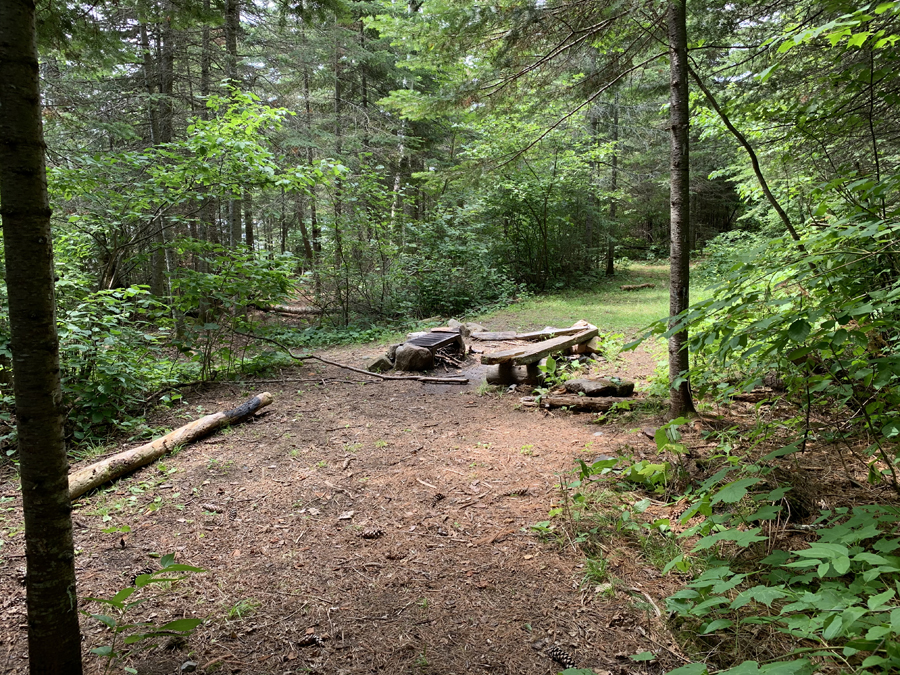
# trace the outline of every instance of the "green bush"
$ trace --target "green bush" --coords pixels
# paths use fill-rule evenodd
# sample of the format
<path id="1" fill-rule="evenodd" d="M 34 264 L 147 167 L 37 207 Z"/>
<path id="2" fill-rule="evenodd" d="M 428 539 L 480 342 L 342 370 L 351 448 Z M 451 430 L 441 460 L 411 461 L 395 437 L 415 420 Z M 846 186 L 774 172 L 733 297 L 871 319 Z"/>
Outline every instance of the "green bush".
<path id="1" fill-rule="evenodd" d="M 163 351 L 168 337 L 167 330 L 157 327 L 167 321 L 167 308 L 150 295 L 145 287 L 132 287 L 91 294 L 61 314 L 58 321 L 63 402 L 68 413 L 67 428 L 77 441 L 108 433 L 112 428 L 131 429 L 139 423 L 134 414 L 140 412 L 147 392 L 177 378 L 178 372 Z"/>

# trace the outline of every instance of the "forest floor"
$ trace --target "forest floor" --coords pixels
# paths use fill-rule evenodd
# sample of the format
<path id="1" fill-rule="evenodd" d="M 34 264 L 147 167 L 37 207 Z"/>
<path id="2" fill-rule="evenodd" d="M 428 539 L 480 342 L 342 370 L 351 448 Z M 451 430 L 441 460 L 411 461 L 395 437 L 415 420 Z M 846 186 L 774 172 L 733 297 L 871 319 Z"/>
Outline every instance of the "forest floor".
<path id="1" fill-rule="evenodd" d="M 481 365 L 468 369 L 469 386 L 372 381 L 336 368 L 316 365 L 287 370 L 274 380 L 212 386 L 185 397 L 184 405 L 164 411 L 153 423 L 176 427 L 210 412 L 234 407 L 252 393 L 270 390 L 276 401 L 251 421 L 215 435 L 76 501 L 74 512 L 79 597 L 108 598 L 129 585 L 134 574 L 158 566 L 157 556 L 174 552 L 177 561 L 207 569 L 167 588 L 152 584 L 132 596 L 149 598 L 125 619 L 160 624 L 183 616 L 208 619 L 185 643 L 175 641 L 115 665 L 111 673 L 130 665 L 143 674 L 176 673 L 185 661 L 196 661 L 200 673 L 554 673 L 563 669 L 546 655 L 547 646 L 558 645 L 598 673 L 655 673 L 680 664 L 662 644 L 656 616 L 642 593 L 660 602 L 671 584 L 626 552 L 611 552 L 610 565 L 634 592 L 607 598 L 584 585 L 584 560 L 574 547 L 544 542 L 530 526 L 547 518 L 576 459 L 655 448 L 639 430 L 592 424 L 592 416 L 521 407 L 518 393 L 478 395 Z M 6 515 L 0 600 L 3 672 L 26 672 L 22 534 L 16 523 L 21 506 L 14 474 L 8 470 L 0 487 Z M 652 373 L 658 356 L 638 350 L 599 371 L 642 380 Z M 105 662 L 86 651 L 110 642 L 110 632 L 93 618 L 82 617 L 88 672 L 102 672 Z M 330 358 L 362 365 L 384 348 L 355 347 L 329 350 Z M 651 665 L 636 664 L 627 656 L 649 650 L 661 652 Z M 84 610 L 107 614 L 101 605 L 81 600 Z M 360 535 L 377 528 L 385 534 L 371 540 Z"/>
<path id="2" fill-rule="evenodd" d="M 175 428 L 206 414 L 235 407 L 251 395 L 270 390 L 275 402 L 249 421 L 212 436 L 77 500 L 74 506 L 76 561 L 81 609 L 108 614 L 92 597 L 110 598 L 165 554 L 206 570 L 173 584 L 150 584 L 131 597 L 145 600 L 123 619 L 160 625 L 180 617 L 206 620 L 187 640 L 164 640 L 158 647 L 126 656 L 107 672 L 122 673 L 126 666 L 143 675 L 173 675 L 193 661 L 197 673 L 461 675 L 467 673 L 548 675 L 564 669 L 546 651 L 556 645 L 599 675 L 658 675 L 688 662 L 666 627 L 663 602 L 685 579 L 659 571 L 678 551 L 661 551 L 654 562 L 637 541 L 615 536 L 614 518 L 603 551 L 605 584 L 563 528 L 536 528 L 561 501 L 578 461 L 618 455 L 656 460 L 657 448 L 647 431 L 662 423 L 662 411 L 647 407 L 600 424 L 594 415 L 542 410 L 519 403 L 527 388 L 509 393 L 479 389 L 484 369 L 470 356 L 467 385 L 425 385 L 411 381 L 380 381 L 312 361 L 264 379 L 210 385 L 157 412 L 151 424 Z M 21 501 L 13 465 L 0 467 L 0 617 L 0 674 L 27 672 Z M 844 476 L 833 447 L 812 445 L 804 463 L 815 466 L 813 504 L 821 508 L 881 501 L 886 496 L 865 485 L 865 467 Z M 730 428 L 735 444 L 761 419 L 795 412 L 740 404 L 710 411 L 683 430 L 685 443 L 697 452 L 692 471 L 718 447 L 706 437 L 714 429 Z M 484 319 L 489 330 L 538 328 L 578 317 L 602 324 L 601 318 L 563 301 L 540 315 L 537 299 Z M 627 377 L 645 387 L 663 352 L 649 344 L 594 367 L 593 374 Z M 83 616 L 86 673 L 103 673 L 107 662 L 87 651 L 110 642 L 110 631 L 97 620 Z M 321 351 L 334 360 L 360 367 L 385 350 L 383 346 L 356 346 Z M 679 507 L 653 498 L 648 514 L 675 522 Z M 607 498 L 609 511 L 647 497 L 619 492 Z M 626 315 L 629 298 L 615 294 L 606 309 Z M 635 661 L 629 656 L 650 652 L 653 660 Z"/>

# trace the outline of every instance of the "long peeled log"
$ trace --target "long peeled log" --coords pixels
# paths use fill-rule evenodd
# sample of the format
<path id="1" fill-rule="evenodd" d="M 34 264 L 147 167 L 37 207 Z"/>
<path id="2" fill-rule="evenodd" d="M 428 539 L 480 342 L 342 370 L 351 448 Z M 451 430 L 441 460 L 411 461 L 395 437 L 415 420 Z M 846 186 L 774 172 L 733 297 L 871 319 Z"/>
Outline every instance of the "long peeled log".
<path id="1" fill-rule="evenodd" d="M 270 393 L 264 392 L 250 399 L 240 406 L 234 409 L 209 415 L 194 421 L 144 445 L 115 455 L 70 474 L 69 479 L 69 499 L 74 499 L 103 484 L 151 463 L 176 448 L 198 440 L 225 426 L 241 422 L 272 402 L 273 398 Z"/>

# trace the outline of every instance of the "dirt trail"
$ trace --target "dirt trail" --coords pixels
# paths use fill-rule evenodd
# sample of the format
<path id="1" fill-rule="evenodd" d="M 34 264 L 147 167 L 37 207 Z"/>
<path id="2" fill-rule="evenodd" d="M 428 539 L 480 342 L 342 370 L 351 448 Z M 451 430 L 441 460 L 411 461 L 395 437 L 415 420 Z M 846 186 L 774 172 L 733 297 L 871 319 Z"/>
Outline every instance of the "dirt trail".
<path id="1" fill-rule="evenodd" d="M 195 445 L 78 502 L 75 512 L 79 597 L 108 596 L 129 585 L 133 574 L 156 563 L 150 554 L 177 553 L 177 560 L 208 569 L 143 604 L 132 619 L 161 623 L 181 616 L 210 618 L 185 644 L 168 644 L 129 661 L 141 673 L 176 673 L 185 660 L 196 661 L 199 673 L 448 674 L 476 673 L 545 674 L 563 670 L 546 655 L 546 648 L 557 644 L 575 657 L 578 666 L 613 673 L 656 673 L 682 664 L 654 640 L 656 616 L 634 606 L 644 598 L 620 593 L 611 599 L 581 584 L 585 573 L 574 547 L 543 541 L 528 527 L 544 519 L 559 496 L 560 475 L 572 469 L 575 459 L 617 452 L 623 445 L 648 451 L 652 444 L 637 431 L 589 424 L 590 416 L 520 407 L 517 395 L 477 395 L 474 388 L 371 381 L 331 367 L 304 367 L 281 375 L 287 381 L 212 388 L 192 395 L 162 423 L 174 426 L 213 410 L 231 407 L 249 393 L 271 390 L 276 400 L 258 419 Z M 25 672 L 24 592 L 15 568 L 23 564 L 21 533 L 4 545 L 0 609 L 5 618 L 0 655 L 9 652 L 5 672 Z M 610 572 L 628 568 L 629 584 L 654 594 L 659 572 L 639 566 L 612 551 Z M 627 355 L 614 374 L 648 375 L 655 360 L 642 353 Z M 82 622 L 86 649 L 108 642 L 108 633 L 87 617 Z M 357 349 L 331 353 L 350 362 L 361 362 L 375 350 Z M 664 655 L 657 662 L 637 664 L 626 656 L 647 650 Z M 17 491 L 8 476 L 1 493 L 12 497 Z M 87 654 L 88 671 L 100 668 L 99 659 Z M 126 524 L 131 533 L 101 531 Z M 15 512 L 9 512 L 4 527 L 14 526 Z M 19 507 L 17 496 L 3 506 Z"/>

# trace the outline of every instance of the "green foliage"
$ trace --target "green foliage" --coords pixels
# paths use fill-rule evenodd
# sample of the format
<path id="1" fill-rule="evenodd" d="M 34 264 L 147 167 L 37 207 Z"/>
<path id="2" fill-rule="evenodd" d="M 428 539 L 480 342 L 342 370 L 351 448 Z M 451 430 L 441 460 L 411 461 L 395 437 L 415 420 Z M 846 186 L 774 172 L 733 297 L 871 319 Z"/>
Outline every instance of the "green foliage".
<path id="1" fill-rule="evenodd" d="M 248 352 L 253 346 L 236 340 L 236 332 L 251 333 L 253 328 L 247 314 L 248 308 L 255 305 L 264 306 L 284 302 L 295 289 L 292 277 L 294 261 L 292 254 L 266 257 L 251 252 L 230 250 L 222 246 L 194 240 L 178 241 L 178 254 L 192 256 L 194 267 L 180 269 L 171 281 L 174 308 L 181 318 L 175 346 L 199 365 L 200 378 L 207 379 L 219 368 L 228 375 L 246 360 Z"/>
<path id="2" fill-rule="evenodd" d="M 157 626 L 150 622 L 132 622 L 126 615 L 133 614 L 134 609 L 151 598 L 145 597 L 135 600 L 130 599 L 137 593 L 153 584 L 161 584 L 170 585 L 186 578 L 186 575 L 172 573 L 194 573 L 205 572 L 204 569 L 174 562 L 174 554 L 168 554 L 161 557 L 159 570 L 136 576 L 133 586 L 121 590 L 110 599 L 88 597 L 84 601 L 100 603 L 113 610 L 114 615 L 89 612 L 81 609 L 83 614 L 96 620 L 105 626 L 112 635 L 112 641 L 108 644 L 92 649 L 91 652 L 105 659 L 104 673 L 108 673 L 114 664 L 139 651 L 154 647 L 158 638 L 174 636 L 188 637 L 203 623 L 203 619 L 179 619 Z M 127 667 L 126 672 L 138 672 Z"/>
<path id="3" fill-rule="evenodd" d="M 485 227 L 479 223 L 467 223 L 464 214 L 439 214 L 431 220 L 410 225 L 407 231 L 414 237 L 414 243 L 405 248 L 399 262 L 400 287 L 397 310 L 402 313 L 411 311 L 420 316 L 456 316 L 496 306 L 504 306 L 524 291 L 498 266 L 487 245 Z"/>
<path id="4" fill-rule="evenodd" d="M 892 530 L 900 513 L 894 507 L 862 506 L 823 512 L 818 521 L 825 527 L 816 531 L 817 539 L 806 549 L 787 551 L 776 550 L 761 561 L 760 568 L 750 573 L 735 570 L 732 565 L 709 569 L 666 600 L 668 609 L 695 628 L 700 635 L 729 635 L 763 626 L 786 637 L 796 648 L 778 659 L 779 672 L 813 672 L 813 660 L 825 660 L 856 673 L 891 673 L 900 668 L 900 607 L 896 590 L 900 585 L 900 558 L 893 554 L 900 546 Z M 718 671 L 735 675 L 746 671 L 746 664 Z M 752 541 L 736 541 L 736 546 L 747 547 Z"/>
<path id="5" fill-rule="evenodd" d="M 260 602 L 251 598 L 240 600 L 227 611 L 227 618 L 230 620 L 240 620 L 252 614 L 261 606 Z"/>
<path id="6" fill-rule="evenodd" d="M 691 271 L 691 277 L 692 283 L 707 286 L 716 286 L 726 274 L 732 272 L 735 266 L 758 255 L 772 237 L 757 233 L 744 230 L 734 230 L 723 233 L 706 243 L 702 253 L 702 259 Z"/>
<path id="7" fill-rule="evenodd" d="M 143 402 L 143 396 L 147 389 L 167 383 L 173 375 L 172 364 L 165 359 L 163 351 L 167 337 L 166 331 L 158 329 L 159 322 L 165 323 L 166 308 L 149 294 L 146 288 L 133 287 L 111 291 L 103 291 L 85 296 L 82 300 L 60 313 L 58 321 L 63 402 L 68 412 L 67 425 L 75 439 L 81 441 L 107 433 L 112 429 L 136 430 L 141 422 L 134 414 Z"/>
<path id="8" fill-rule="evenodd" d="M 545 359 L 543 364 L 539 365 L 538 369 L 541 373 L 542 385 L 534 389 L 533 392 L 539 402 L 541 397 L 546 396 L 552 389 L 569 380 L 577 377 L 583 365 L 578 361 L 571 361 L 563 359 L 558 360 L 550 356 Z"/>

